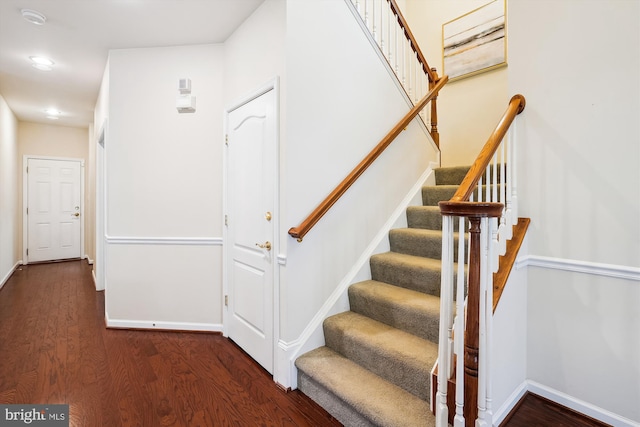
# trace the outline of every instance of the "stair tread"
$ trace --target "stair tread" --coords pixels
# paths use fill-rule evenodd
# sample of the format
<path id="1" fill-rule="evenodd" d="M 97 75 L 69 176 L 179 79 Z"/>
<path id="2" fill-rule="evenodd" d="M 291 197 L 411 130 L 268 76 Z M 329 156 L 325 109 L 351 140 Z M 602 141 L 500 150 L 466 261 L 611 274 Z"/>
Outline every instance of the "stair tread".
<path id="1" fill-rule="evenodd" d="M 436 296 L 386 283 L 373 280 L 368 280 L 351 285 L 349 289 L 349 298 L 352 310 L 381 322 L 437 343 L 438 334 L 440 299 Z"/>
<path id="2" fill-rule="evenodd" d="M 388 382 L 344 357 L 327 347 L 321 347 L 299 357 L 296 361 L 296 365 L 301 371 L 330 392 L 350 406 L 374 425 L 394 427 L 419 426 L 434 425 L 434 418 L 430 411 L 429 403 L 415 396 L 399 387 Z"/>
<path id="3" fill-rule="evenodd" d="M 324 329 L 326 345 L 330 348 L 383 378 L 401 387 L 422 399 L 428 400 L 430 395 L 429 390 L 429 373 L 437 358 L 437 344 L 352 311 L 348 311 L 327 318 L 324 323 Z"/>

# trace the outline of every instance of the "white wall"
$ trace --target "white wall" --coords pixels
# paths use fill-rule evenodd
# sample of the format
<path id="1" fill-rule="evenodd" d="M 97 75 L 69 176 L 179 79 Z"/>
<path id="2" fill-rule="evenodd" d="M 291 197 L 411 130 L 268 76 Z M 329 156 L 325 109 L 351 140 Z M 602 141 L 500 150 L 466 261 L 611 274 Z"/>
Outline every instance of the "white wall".
<path id="1" fill-rule="evenodd" d="M 525 94 L 527 106 L 518 127 L 522 142 L 519 190 L 522 215 L 530 218 L 528 263 L 539 267 L 528 267 L 528 378 L 579 400 L 640 423 L 640 281 L 640 130 L 638 123 L 640 108 L 640 3 L 632 1 L 589 2 L 570 0 L 546 3 L 544 9 L 535 0 L 509 2 L 509 92 Z M 630 270 L 632 280 L 613 278 L 607 274 Z M 586 272 L 572 272 L 576 267 L 581 267 Z M 550 259 L 554 264 L 543 264 Z"/>
<path id="2" fill-rule="evenodd" d="M 285 233 L 290 227 L 297 226 L 372 149 L 409 109 L 391 78 L 344 2 L 319 0 L 309 1 L 287 1 L 287 108 L 285 160 L 281 172 L 284 193 L 286 197 L 281 225 L 281 238 L 286 244 L 286 267 L 283 272 L 281 287 L 281 339 L 294 355 L 301 336 L 319 311 L 429 164 L 437 159 L 436 153 L 417 125 L 411 124 L 392 145 L 299 244 Z"/>
<path id="3" fill-rule="evenodd" d="M 106 296 L 108 325 L 119 327 L 155 327 L 184 329 L 221 330 L 221 164 L 223 101 L 223 48 L 220 44 L 161 48 L 115 50 L 110 52 L 108 76 L 108 132 L 106 147 L 107 224 L 106 265 Z M 179 78 L 191 78 L 192 94 L 197 97 L 196 113 L 179 114 L 175 108 Z"/>
<path id="4" fill-rule="evenodd" d="M 13 271 L 20 258 L 20 252 L 17 245 L 18 237 L 18 226 L 20 222 L 18 216 L 19 211 L 18 202 L 18 176 L 19 172 L 18 163 L 18 121 L 3 97 L 0 94 L 0 288 L 2 287 Z"/>
<path id="5" fill-rule="evenodd" d="M 495 70 L 449 82 L 440 93 L 438 100 L 438 128 L 440 135 L 441 158 L 443 166 L 471 165 L 497 124 L 507 107 L 509 99 L 515 94 L 508 91 L 507 78 L 508 69 L 504 67 Z M 454 0 L 440 1 L 406 0 L 406 6 L 402 10 L 416 39 L 430 66 L 436 67 L 439 75 L 443 75 L 442 48 L 442 24 L 452 20 L 488 3 L 488 0 Z"/>

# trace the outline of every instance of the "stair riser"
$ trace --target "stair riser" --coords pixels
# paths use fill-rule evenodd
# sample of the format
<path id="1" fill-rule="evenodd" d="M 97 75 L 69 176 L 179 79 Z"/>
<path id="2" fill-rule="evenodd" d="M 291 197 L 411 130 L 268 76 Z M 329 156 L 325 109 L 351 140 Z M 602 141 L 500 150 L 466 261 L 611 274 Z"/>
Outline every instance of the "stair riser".
<path id="1" fill-rule="evenodd" d="M 438 341 L 439 319 L 439 300 L 435 300 L 433 306 L 423 309 L 404 307 L 399 307 L 392 301 L 382 298 L 378 298 L 374 295 L 360 291 L 357 287 L 353 286 L 349 288 L 349 300 L 351 310 L 355 312 L 422 338 L 437 343 Z"/>
<path id="2" fill-rule="evenodd" d="M 391 251 L 415 256 L 419 256 L 428 258 L 441 259 L 442 249 L 442 233 L 440 232 L 427 236 L 416 234 L 402 230 L 391 230 L 389 237 Z M 456 233 L 454 240 L 454 257 L 458 260 L 458 238 Z"/>
<path id="3" fill-rule="evenodd" d="M 298 370 L 298 389 L 317 403 L 335 418 L 343 424 L 356 427 L 376 427 L 374 424 L 365 418 L 353 408 L 317 382 L 311 377 L 305 374 L 302 370 Z"/>
<path id="4" fill-rule="evenodd" d="M 447 167 L 443 168 L 438 168 L 434 170 L 436 185 L 457 185 L 461 184 L 464 178 L 469 171 L 470 167 Z M 499 164 L 496 169 L 497 175 L 497 180 L 500 181 L 501 171 L 501 167 Z M 486 180 L 487 175 L 486 172 L 483 176 L 483 180 Z M 491 178 L 493 181 L 493 176 Z M 493 165 L 492 168 L 493 171 Z"/>
<path id="5" fill-rule="evenodd" d="M 409 228 L 427 229 L 434 230 L 442 230 L 442 216 L 439 210 L 431 210 L 421 209 L 421 207 L 409 207 L 407 210 L 407 220 Z"/>
<path id="6" fill-rule="evenodd" d="M 373 280 L 379 281 L 414 290 L 439 297 L 440 293 L 440 285 L 441 277 L 440 270 L 430 269 L 412 265 L 393 264 L 381 261 L 374 256 L 370 261 L 371 271 Z"/>
<path id="7" fill-rule="evenodd" d="M 448 201 L 453 197 L 459 186 L 446 186 L 425 186 L 422 190 L 422 194 L 423 204 L 426 206 L 437 206 L 439 201 Z M 473 193 L 473 200 L 478 201 L 478 192 L 476 188 Z M 482 199 L 486 200 L 486 186 L 483 186 L 483 195 Z M 499 184 L 498 187 L 497 193 L 499 197 L 501 187 Z"/>
<path id="8" fill-rule="evenodd" d="M 341 328 L 339 324 L 325 321 L 324 330 L 326 346 L 393 384 L 397 385 L 420 399 L 428 401 L 430 397 L 430 384 L 429 379 L 431 367 L 435 361 L 428 361 L 417 359 L 404 359 L 397 354 L 387 353 L 379 347 L 363 338 Z M 425 356 L 428 350 L 424 349 Z"/>

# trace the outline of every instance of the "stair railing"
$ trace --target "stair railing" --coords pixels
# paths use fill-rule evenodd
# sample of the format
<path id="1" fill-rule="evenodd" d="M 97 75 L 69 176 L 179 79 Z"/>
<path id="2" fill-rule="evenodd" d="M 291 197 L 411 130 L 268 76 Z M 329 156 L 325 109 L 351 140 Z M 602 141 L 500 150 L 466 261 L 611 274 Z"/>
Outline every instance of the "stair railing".
<path id="1" fill-rule="evenodd" d="M 360 24 L 368 33 L 372 42 L 378 47 L 379 53 L 386 61 L 390 69 L 394 74 L 412 104 L 416 105 L 427 92 L 431 91 L 439 79 L 436 69 L 429 66 L 405 18 L 401 12 L 396 0 L 345 0 L 354 8 Z M 439 135 L 437 127 L 437 97 L 432 100 L 430 110 L 424 110 L 420 112 L 419 116 L 424 123 L 436 145 L 439 147 Z"/>
<path id="2" fill-rule="evenodd" d="M 521 95 L 516 95 L 510 101 L 508 108 L 454 195 L 449 201 L 439 203 L 443 219 L 441 298 L 437 392 L 434 406 L 437 427 L 446 427 L 450 423 L 456 427 L 469 426 L 488 427 L 492 425 L 492 398 L 491 381 L 489 377 L 491 360 L 490 348 L 493 316 L 493 275 L 498 269 L 499 256 L 506 252 L 506 241 L 510 239 L 513 226 L 518 223 L 517 208 L 516 116 L 525 109 L 525 98 Z M 454 253 L 453 246 L 455 226 L 454 217 L 458 217 L 458 232 L 463 236 L 469 221 L 468 273 L 464 269 L 465 239 L 459 239 L 457 272 L 454 271 Z M 455 410 L 450 412 L 447 402 L 447 383 L 454 375 L 454 365 L 456 382 Z M 455 306 L 454 310 L 454 275 L 457 275 Z M 465 286 L 467 291 L 465 304 Z"/>
<path id="3" fill-rule="evenodd" d="M 297 227 L 292 227 L 288 232 L 289 235 L 301 242 L 304 237 L 311 229 L 329 210 L 339 199 L 356 181 L 364 172 L 384 151 L 409 124 L 419 113 L 424 107 L 436 97 L 441 88 L 445 85 L 448 80 L 448 76 L 443 76 L 424 98 L 421 99 L 357 166 L 353 170 Z"/>

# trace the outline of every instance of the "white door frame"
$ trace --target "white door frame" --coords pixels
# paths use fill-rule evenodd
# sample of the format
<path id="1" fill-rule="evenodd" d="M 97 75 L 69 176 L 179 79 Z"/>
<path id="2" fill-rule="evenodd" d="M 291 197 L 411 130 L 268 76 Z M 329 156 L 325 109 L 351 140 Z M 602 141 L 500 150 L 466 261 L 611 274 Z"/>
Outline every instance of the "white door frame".
<path id="1" fill-rule="evenodd" d="M 106 245 L 105 241 L 106 237 L 107 201 L 106 167 L 107 135 L 107 126 L 108 122 L 105 118 L 94 141 L 95 147 L 96 190 L 95 199 L 96 206 L 95 213 L 96 214 L 95 229 L 96 260 L 94 267 L 94 280 L 97 291 L 105 290 L 106 295 L 106 281 L 105 277 L 106 265 Z M 107 299 L 105 294 L 105 317 L 107 313 Z"/>
<path id="2" fill-rule="evenodd" d="M 272 244 L 273 258 L 279 260 L 283 257 L 278 255 L 280 246 L 279 229 L 280 208 L 279 203 L 279 175 L 280 117 L 279 111 L 280 105 L 280 93 L 279 78 L 276 77 L 225 109 L 224 116 L 224 125 L 223 144 L 228 133 L 228 117 L 231 112 L 272 90 L 274 91 L 275 136 L 274 141 L 274 170 L 276 174 L 273 181 L 274 189 L 273 193 L 274 197 L 272 217 L 274 234 Z M 276 374 L 279 370 L 278 366 L 277 349 L 280 338 L 280 300 L 279 263 L 273 267 L 273 341 L 272 345 L 273 359 L 273 380 L 277 381 Z M 223 222 L 222 226 L 223 232 L 223 295 L 222 300 L 224 305 L 224 296 L 229 294 L 228 273 L 227 269 L 228 257 L 228 237 L 227 228 L 224 223 L 224 218 L 228 209 L 227 157 L 226 153 L 223 157 Z M 227 307 L 223 306 L 223 336 L 228 337 L 228 315 Z"/>
<path id="3" fill-rule="evenodd" d="M 28 244 L 28 218 L 26 209 L 28 204 L 28 179 L 27 168 L 29 159 L 42 160 L 74 161 L 80 163 L 80 212 L 82 219 L 80 222 L 80 253 L 81 259 L 86 259 L 84 243 L 85 224 L 84 220 L 85 208 L 85 160 L 80 158 L 74 158 L 47 156 L 28 155 L 23 155 L 23 177 L 22 181 L 23 195 L 22 206 L 23 228 L 23 264 L 28 264 L 28 258 L 27 254 Z"/>

